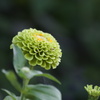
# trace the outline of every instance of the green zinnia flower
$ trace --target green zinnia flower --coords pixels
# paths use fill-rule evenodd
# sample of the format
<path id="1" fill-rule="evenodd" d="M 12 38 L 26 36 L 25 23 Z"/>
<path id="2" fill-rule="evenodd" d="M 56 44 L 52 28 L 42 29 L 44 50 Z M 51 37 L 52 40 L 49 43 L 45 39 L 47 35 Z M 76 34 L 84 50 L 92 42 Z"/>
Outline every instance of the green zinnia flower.
<path id="1" fill-rule="evenodd" d="M 42 32 L 42 31 L 30 28 L 31 29 L 25 29 L 21 32 L 18 32 L 18 35 L 15 36 L 12 41 L 12 44 L 16 45 L 21 49 L 23 53 L 25 58 L 28 60 L 30 65 L 33 66 L 39 65 L 44 68 L 46 69 L 50 69 L 52 67 L 54 69 L 58 66 L 61 59 L 62 54 L 59 43 L 56 40 L 51 34 Z"/>
<path id="2" fill-rule="evenodd" d="M 89 99 L 87 100 L 98 100 L 98 99 L 100 95 L 100 87 L 98 86 L 94 86 L 93 88 L 93 85 L 88 85 L 84 87 L 88 93 L 89 95 Z"/>

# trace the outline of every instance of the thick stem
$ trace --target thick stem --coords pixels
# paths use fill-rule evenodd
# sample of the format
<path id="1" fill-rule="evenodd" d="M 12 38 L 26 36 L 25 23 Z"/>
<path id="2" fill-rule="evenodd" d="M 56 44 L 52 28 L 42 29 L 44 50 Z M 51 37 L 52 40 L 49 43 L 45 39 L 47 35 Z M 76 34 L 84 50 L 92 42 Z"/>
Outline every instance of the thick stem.
<path id="1" fill-rule="evenodd" d="M 88 98 L 88 100 L 98 100 L 99 98 L 99 96 L 93 96 L 89 95 Z"/>
<path id="2" fill-rule="evenodd" d="M 25 100 L 25 98 L 23 94 L 21 94 L 21 100 Z"/>
<path id="3" fill-rule="evenodd" d="M 28 79 L 24 79 L 23 82 L 23 91 L 21 93 L 21 100 L 26 100 L 23 92 L 24 91 L 26 86 L 28 85 L 29 81 Z"/>

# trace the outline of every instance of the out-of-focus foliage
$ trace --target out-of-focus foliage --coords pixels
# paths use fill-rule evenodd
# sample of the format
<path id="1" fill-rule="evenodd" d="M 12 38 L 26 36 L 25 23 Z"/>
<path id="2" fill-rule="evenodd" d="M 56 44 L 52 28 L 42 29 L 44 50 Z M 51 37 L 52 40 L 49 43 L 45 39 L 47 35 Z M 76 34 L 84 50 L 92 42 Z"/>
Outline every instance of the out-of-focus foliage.
<path id="1" fill-rule="evenodd" d="M 100 73 L 100 21 L 100 1 L 98 0 L 0 0 L 0 69 L 9 69 L 13 68 L 12 65 L 12 50 L 9 49 L 11 42 L 12 37 L 17 34 L 17 32 L 30 27 L 42 30 L 42 31 L 51 33 L 58 41 L 60 43 L 63 53 L 62 63 L 60 65 L 56 70 L 51 70 L 51 71 L 62 83 L 63 84 L 59 87 L 61 91 L 63 96 L 63 100 L 84 100 L 87 98 L 87 94 L 84 89 L 84 85 L 89 84 L 100 85 L 100 77 L 99 79 Z M 12 91 L 14 91 L 9 83 L 5 78 L 1 72 L 0 73 L 0 88 L 6 88 Z M 0 89 L 0 99 L 2 100 L 5 94 Z M 48 84 L 49 83 L 44 81 L 44 83 Z M 41 79 L 42 81 L 46 79 Z"/>

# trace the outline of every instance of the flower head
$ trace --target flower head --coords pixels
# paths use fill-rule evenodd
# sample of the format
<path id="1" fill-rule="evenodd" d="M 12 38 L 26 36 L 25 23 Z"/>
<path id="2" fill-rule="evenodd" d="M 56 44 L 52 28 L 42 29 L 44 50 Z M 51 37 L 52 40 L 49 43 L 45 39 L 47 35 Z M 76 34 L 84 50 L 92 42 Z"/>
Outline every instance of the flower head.
<path id="1" fill-rule="evenodd" d="M 31 66 L 39 65 L 44 68 L 47 69 L 53 68 L 53 69 L 57 67 L 58 66 L 61 59 L 62 54 L 59 43 L 56 40 L 51 34 L 42 32 L 42 31 L 30 28 L 31 29 L 24 29 L 22 32 L 18 32 L 18 35 L 15 36 L 12 41 L 12 44 L 17 45 L 22 51 L 24 55 L 24 56 L 28 61 Z"/>
<path id="2" fill-rule="evenodd" d="M 90 96 L 96 97 L 100 96 L 100 87 L 98 86 L 94 86 L 94 87 L 93 89 L 93 85 L 88 85 L 84 87 Z"/>

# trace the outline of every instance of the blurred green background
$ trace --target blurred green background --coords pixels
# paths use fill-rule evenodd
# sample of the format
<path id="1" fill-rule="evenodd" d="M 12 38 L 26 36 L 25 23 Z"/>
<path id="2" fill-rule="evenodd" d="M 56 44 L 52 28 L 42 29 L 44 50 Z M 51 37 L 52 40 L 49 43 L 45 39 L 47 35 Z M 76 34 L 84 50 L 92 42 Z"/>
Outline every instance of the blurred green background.
<path id="1" fill-rule="evenodd" d="M 22 31 L 24 29 L 30 28 L 35 28 L 52 34 L 58 41 L 60 43 L 63 54 L 62 61 L 58 68 L 54 70 L 50 70 L 49 73 L 50 73 L 59 79 L 62 83 L 62 85 L 57 85 L 57 84 L 50 82 L 52 85 L 55 84 L 56 87 L 61 91 L 62 95 L 62 100 L 86 100 L 87 96 L 87 94 L 85 90 L 84 89 L 84 85 L 88 84 L 99 85 L 100 87 L 100 0 L 0 0 L 0 69 L 8 69 L 6 70 L 12 69 L 13 71 L 12 52 L 9 47 L 11 43 L 12 37 L 16 35 L 18 31 Z M 0 73 L 0 100 L 4 99 L 2 98 L 6 95 L 5 93 L 1 91 L 1 88 L 5 88 L 16 93 L 17 93 L 12 87 L 0 70 Z M 50 83 L 46 81 L 45 81 L 44 83 Z"/>

